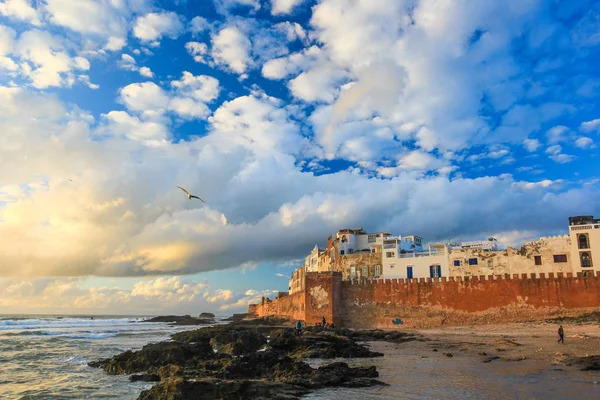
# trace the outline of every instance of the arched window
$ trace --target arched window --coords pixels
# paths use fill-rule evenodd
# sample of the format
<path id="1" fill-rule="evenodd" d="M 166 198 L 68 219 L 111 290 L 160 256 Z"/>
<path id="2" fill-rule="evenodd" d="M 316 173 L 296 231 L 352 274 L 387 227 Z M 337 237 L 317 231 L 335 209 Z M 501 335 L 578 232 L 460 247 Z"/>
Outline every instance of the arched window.
<path id="1" fill-rule="evenodd" d="M 589 253 L 588 252 L 585 252 L 581 253 L 581 266 L 584 267 L 591 267 L 591 258 Z"/>
<path id="2" fill-rule="evenodd" d="M 589 248 L 587 235 L 583 234 L 579 234 L 581 235 L 578 235 L 578 239 L 579 249 L 585 249 Z"/>

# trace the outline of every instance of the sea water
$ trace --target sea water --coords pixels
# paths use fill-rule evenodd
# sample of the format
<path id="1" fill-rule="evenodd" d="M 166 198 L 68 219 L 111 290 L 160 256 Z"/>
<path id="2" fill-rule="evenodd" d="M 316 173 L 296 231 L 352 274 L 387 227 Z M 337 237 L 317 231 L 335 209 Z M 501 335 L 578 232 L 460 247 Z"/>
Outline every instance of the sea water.
<path id="1" fill-rule="evenodd" d="M 144 317 L 101 316 L 88 317 L 50 316 L 0 316 L 0 399 L 126 399 L 135 399 L 141 391 L 153 385 L 149 383 L 139 382 L 133 383 L 128 380 L 128 376 L 119 376 L 109 375 L 101 369 L 88 367 L 88 362 L 110 357 L 127 350 L 140 349 L 143 345 L 168 339 L 172 333 L 197 328 L 188 326 L 170 326 L 165 323 L 144 323 Z"/>

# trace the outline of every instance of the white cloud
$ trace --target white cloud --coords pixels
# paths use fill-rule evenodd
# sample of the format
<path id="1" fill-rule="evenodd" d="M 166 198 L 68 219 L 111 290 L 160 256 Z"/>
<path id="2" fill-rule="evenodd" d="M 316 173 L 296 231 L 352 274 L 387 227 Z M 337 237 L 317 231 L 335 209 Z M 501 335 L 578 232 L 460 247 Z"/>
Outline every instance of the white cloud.
<path id="1" fill-rule="evenodd" d="M 239 74 L 244 74 L 247 70 L 249 65 L 252 61 L 250 57 L 251 42 L 241 30 L 236 27 L 230 26 L 219 31 L 212 39 L 212 56 L 216 64 L 223 66 Z"/>
<path id="2" fill-rule="evenodd" d="M 46 0 L 46 4 L 44 10 L 48 13 L 50 21 L 58 25 L 64 26 L 74 31 L 85 34 L 92 34 L 110 37 L 114 36 L 123 37 L 126 35 L 127 27 L 126 13 L 114 1 L 108 0 L 79 0 L 75 1 L 67 0 Z"/>
<path id="3" fill-rule="evenodd" d="M 410 170 L 426 170 L 435 169 L 441 166 L 441 161 L 429 154 L 421 151 L 416 150 L 400 157 L 398 164 L 400 168 Z"/>
<path id="4" fill-rule="evenodd" d="M 600 127 L 600 119 L 594 119 L 594 120 L 583 122 L 580 127 L 580 130 L 584 132 L 591 132 L 598 131 Z"/>
<path id="5" fill-rule="evenodd" d="M 562 147 L 559 145 L 551 145 L 553 146 L 549 146 L 546 150 L 546 153 L 549 154 L 556 155 L 561 153 L 562 151 Z"/>
<path id="6" fill-rule="evenodd" d="M 150 68 L 146 67 L 141 67 L 139 70 L 140 75 L 147 78 L 152 78 L 154 77 L 154 73 L 152 72 Z"/>
<path id="7" fill-rule="evenodd" d="M 551 144 L 560 142 L 566 140 L 565 134 L 569 132 L 569 128 L 565 126 L 559 125 L 560 126 L 555 126 L 550 129 L 546 132 L 546 136 L 549 144 L 550 143 Z"/>
<path id="8" fill-rule="evenodd" d="M 169 134 L 166 126 L 160 122 L 148 121 L 144 121 L 123 111 L 112 111 L 101 116 L 106 123 L 95 133 L 106 135 L 112 137 L 125 137 L 129 139 L 139 141 L 152 146 L 164 145 Z"/>
<path id="9" fill-rule="evenodd" d="M 180 80 L 172 81 L 171 84 L 180 93 L 187 97 L 190 97 L 203 102 L 210 102 L 217 98 L 220 92 L 219 81 L 213 77 L 204 75 L 195 76 L 189 72 L 184 71 Z"/>
<path id="10" fill-rule="evenodd" d="M 255 301 L 258 295 L 271 295 L 277 291 L 248 291 L 237 293 L 227 289 L 215 289 L 207 281 L 195 282 L 178 276 L 139 280 L 131 289 L 120 288 L 118 279 L 114 280 L 116 286 L 97 286 L 93 279 L 73 278 L 44 278 L 24 280 L 9 278 L 0 278 L 0 291 L 4 296 L 0 295 L 0 311 L 15 310 L 21 313 L 80 312 L 99 313 L 115 315 L 147 313 L 151 315 L 160 314 L 184 314 L 197 315 L 199 310 L 217 312 L 223 310 L 245 312 L 249 302 Z"/>
<path id="11" fill-rule="evenodd" d="M 572 162 L 576 157 L 571 155 L 563 154 L 556 154 L 554 155 L 550 155 L 550 158 L 554 161 L 561 164 Z"/>
<path id="12" fill-rule="evenodd" d="M 580 148 L 585 149 L 589 148 L 593 145 L 593 141 L 591 138 L 587 137 L 580 137 L 575 141 L 575 145 Z"/>
<path id="13" fill-rule="evenodd" d="M 25 21 L 29 23 L 37 26 L 41 25 L 41 21 L 40 16 L 37 10 L 33 8 L 30 0 L 4 0 L 0 5 L 0 15 Z"/>
<path id="14" fill-rule="evenodd" d="M 65 46 L 62 41 L 46 32 L 35 30 L 30 30 L 21 34 L 15 46 L 14 53 L 18 55 L 21 61 L 21 74 L 30 79 L 36 88 L 43 89 L 50 87 L 70 87 L 75 81 L 74 72 L 78 70 L 87 70 L 91 67 L 88 60 L 82 57 L 72 57 Z"/>
<path id="15" fill-rule="evenodd" d="M 526 139 L 523 141 L 523 145 L 527 151 L 531 152 L 535 152 L 541 145 L 540 141 L 537 139 Z"/>
<path id="16" fill-rule="evenodd" d="M 517 187 L 521 189 L 527 190 L 531 190 L 539 188 L 547 188 L 558 185 L 562 184 L 564 180 L 551 180 L 547 179 L 542 181 L 532 182 L 528 182 L 524 181 L 514 182 L 512 187 Z"/>
<path id="17" fill-rule="evenodd" d="M 164 36 L 174 39 L 178 37 L 182 32 L 184 27 L 179 16 L 174 12 L 162 12 L 160 13 L 150 13 L 137 18 L 134 24 L 133 31 L 134 35 L 139 39 L 145 42 L 153 42 L 158 41 Z"/>
<path id="18" fill-rule="evenodd" d="M 210 29 L 211 25 L 205 18 L 199 16 L 195 16 L 190 22 L 189 26 L 189 30 L 191 33 L 196 35 L 202 33 L 207 30 Z"/>
<path id="19" fill-rule="evenodd" d="M 122 37 L 110 36 L 104 48 L 105 49 L 111 51 L 120 51 L 126 44 L 126 39 Z"/>
<path id="20" fill-rule="evenodd" d="M 208 47 L 205 43 L 193 42 L 187 42 L 185 47 L 189 54 L 193 57 L 195 62 L 202 63 L 206 63 L 207 61 L 205 57 L 208 52 Z"/>
<path id="21" fill-rule="evenodd" d="M 152 82 L 145 82 L 141 83 L 131 84 L 120 90 L 120 101 L 126 106 L 128 110 L 136 112 L 149 112 L 163 111 L 167 109 L 169 101 L 169 98 L 162 88 Z"/>
<path id="22" fill-rule="evenodd" d="M 271 12 L 273 15 L 288 14 L 292 13 L 295 7 L 296 7 L 304 1 L 302 0 L 271 0 L 272 5 Z"/>

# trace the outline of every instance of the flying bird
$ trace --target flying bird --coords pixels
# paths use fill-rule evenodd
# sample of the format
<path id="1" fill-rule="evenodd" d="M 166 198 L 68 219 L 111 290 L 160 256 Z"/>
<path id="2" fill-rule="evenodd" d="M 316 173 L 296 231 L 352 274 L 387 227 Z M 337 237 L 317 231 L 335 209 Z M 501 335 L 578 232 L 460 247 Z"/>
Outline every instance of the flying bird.
<path id="1" fill-rule="evenodd" d="M 187 190 L 182 187 L 178 186 L 177 187 L 179 188 L 184 192 L 187 194 L 188 199 L 192 200 L 191 199 L 193 198 L 198 199 L 204 203 L 205 203 L 205 201 L 199 197 L 195 195 L 190 194 Z"/>

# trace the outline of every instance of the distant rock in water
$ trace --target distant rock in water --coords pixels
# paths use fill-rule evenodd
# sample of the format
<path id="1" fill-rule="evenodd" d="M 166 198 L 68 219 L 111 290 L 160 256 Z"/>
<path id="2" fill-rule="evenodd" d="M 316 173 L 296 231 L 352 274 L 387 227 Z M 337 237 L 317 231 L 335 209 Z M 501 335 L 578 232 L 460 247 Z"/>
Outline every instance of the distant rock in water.
<path id="1" fill-rule="evenodd" d="M 190 315 L 180 316 L 171 315 L 167 316 L 160 316 L 148 319 L 141 322 L 155 322 L 170 323 L 174 325 L 205 325 L 214 323 L 214 320 L 210 319 L 204 319 L 192 317 Z"/>
<path id="2" fill-rule="evenodd" d="M 204 319 L 213 319 L 215 318 L 215 314 L 206 312 L 204 312 L 199 315 L 199 318 Z"/>
<path id="3" fill-rule="evenodd" d="M 242 320 L 248 316 L 248 314 L 244 313 L 240 314 L 234 314 L 230 317 L 224 319 L 223 321 L 226 321 L 237 322 Z"/>

